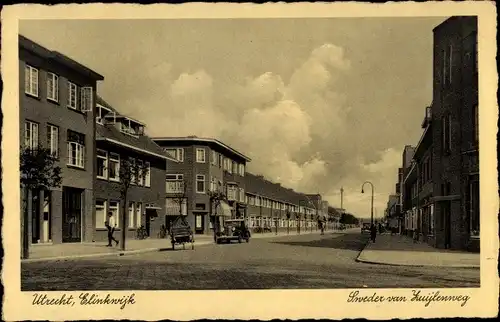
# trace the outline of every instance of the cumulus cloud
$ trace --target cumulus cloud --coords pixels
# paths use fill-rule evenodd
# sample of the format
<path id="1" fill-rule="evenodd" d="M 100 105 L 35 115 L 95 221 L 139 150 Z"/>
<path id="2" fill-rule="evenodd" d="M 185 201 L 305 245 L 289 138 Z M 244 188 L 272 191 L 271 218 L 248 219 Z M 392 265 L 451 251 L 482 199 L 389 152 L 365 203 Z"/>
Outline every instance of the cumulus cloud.
<path id="1" fill-rule="evenodd" d="M 325 44 L 311 51 L 309 57 L 295 69 L 287 81 L 273 72 L 266 72 L 253 78 L 247 78 L 244 82 L 231 84 L 220 83 L 203 69 L 190 73 L 184 72 L 173 78 L 165 91 L 166 97 L 160 113 L 150 116 L 152 121 L 149 130 L 151 134 L 165 136 L 181 136 L 194 135 L 221 139 L 253 159 L 247 168 L 252 172 L 262 175 L 285 186 L 307 193 L 321 192 L 333 205 L 339 205 L 338 190 L 343 185 L 345 190 L 345 204 L 349 203 L 351 212 L 367 213 L 363 206 L 368 195 L 361 195 L 359 191 L 361 182 L 371 179 L 383 191 L 390 191 L 393 178 L 392 173 L 400 154 L 393 150 L 383 151 L 375 162 L 367 162 L 360 153 L 358 143 L 349 140 L 347 125 L 350 110 L 338 85 L 352 65 L 345 55 L 343 48 L 330 44 Z M 382 195 L 376 197 L 379 208 L 386 201 Z"/>

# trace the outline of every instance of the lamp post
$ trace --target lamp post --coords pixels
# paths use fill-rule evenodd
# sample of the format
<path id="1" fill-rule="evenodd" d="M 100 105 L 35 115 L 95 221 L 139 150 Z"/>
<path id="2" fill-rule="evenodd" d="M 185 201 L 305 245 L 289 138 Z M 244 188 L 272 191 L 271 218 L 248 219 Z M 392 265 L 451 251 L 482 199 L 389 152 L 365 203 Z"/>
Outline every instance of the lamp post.
<path id="1" fill-rule="evenodd" d="M 374 210 L 373 206 L 374 200 L 374 184 L 369 181 L 365 181 L 362 186 L 361 194 L 362 193 L 364 193 L 364 185 L 366 184 L 370 184 L 371 186 L 371 225 L 373 225 L 373 212 Z"/>

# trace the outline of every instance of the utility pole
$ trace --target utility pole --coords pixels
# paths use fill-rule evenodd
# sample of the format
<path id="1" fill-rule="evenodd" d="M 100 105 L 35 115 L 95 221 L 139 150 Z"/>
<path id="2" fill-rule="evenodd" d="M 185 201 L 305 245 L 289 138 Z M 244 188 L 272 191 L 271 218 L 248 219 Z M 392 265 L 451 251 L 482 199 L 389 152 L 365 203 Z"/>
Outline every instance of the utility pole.
<path id="1" fill-rule="evenodd" d="M 342 186 L 340 190 L 341 200 L 341 207 L 339 208 L 343 209 L 343 194 L 344 190 Z"/>

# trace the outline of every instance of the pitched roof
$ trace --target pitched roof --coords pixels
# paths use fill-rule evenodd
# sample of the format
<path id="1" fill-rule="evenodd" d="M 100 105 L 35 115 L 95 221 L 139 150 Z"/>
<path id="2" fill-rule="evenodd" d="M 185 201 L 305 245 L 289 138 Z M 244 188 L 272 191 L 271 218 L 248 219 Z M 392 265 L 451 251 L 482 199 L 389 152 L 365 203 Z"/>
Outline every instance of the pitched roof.
<path id="1" fill-rule="evenodd" d="M 122 133 L 119 129 L 116 128 L 114 124 L 106 124 L 96 126 L 96 141 L 106 141 L 113 144 L 118 145 L 135 150 L 141 153 L 147 154 L 174 162 L 178 162 L 166 154 L 161 147 L 156 144 L 151 138 L 146 135 L 143 135 L 136 137 Z M 99 96 L 97 96 L 97 104 L 100 104 L 118 114 L 115 108 L 114 108 Z"/>

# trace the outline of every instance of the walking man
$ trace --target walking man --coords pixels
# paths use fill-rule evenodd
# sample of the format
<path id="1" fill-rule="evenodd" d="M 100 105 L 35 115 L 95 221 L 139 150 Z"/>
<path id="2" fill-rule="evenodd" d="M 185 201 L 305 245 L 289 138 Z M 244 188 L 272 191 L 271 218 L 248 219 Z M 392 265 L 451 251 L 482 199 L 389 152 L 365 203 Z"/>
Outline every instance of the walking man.
<path id="1" fill-rule="evenodd" d="M 377 228 L 375 224 L 372 224 L 370 229 L 371 239 L 373 243 L 375 243 L 377 231 Z"/>
<path id="2" fill-rule="evenodd" d="M 113 235 L 117 225 L 116 224 L 116 220 L 112 212 L 108 212 L 108 218 L 105 224 L 108 231 L 108 243 L 107 247 L 111 247 L 112 245 L 112 241 L 114 241 L 118 247 L 119 241 L 114 238 Z"/>

